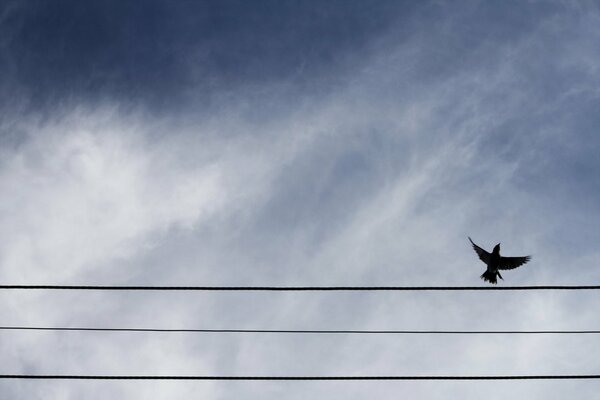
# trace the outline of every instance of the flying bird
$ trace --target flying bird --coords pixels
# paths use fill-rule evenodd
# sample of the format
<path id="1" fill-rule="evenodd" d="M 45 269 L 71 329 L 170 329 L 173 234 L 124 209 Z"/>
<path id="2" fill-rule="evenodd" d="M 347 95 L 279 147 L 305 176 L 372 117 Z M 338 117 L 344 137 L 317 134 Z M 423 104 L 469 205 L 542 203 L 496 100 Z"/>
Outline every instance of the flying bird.
<path id="1" fill-rule="evenodd" d="M 497 284 L 497 277 L 504 279 L 500 274 L 499 270 L 509 270 L 514 269 L 528 262 L 531 258 L 531 256 L 516 257 L 506 257 L 500 256 L 500 243 L 496 245 L 491 254 L 474 243 L 470 237 L 468 237 L 474 249 L 481 261 L 487 265 L 487 269 L 481 276 L 482 279 L 493 284 Z"/>

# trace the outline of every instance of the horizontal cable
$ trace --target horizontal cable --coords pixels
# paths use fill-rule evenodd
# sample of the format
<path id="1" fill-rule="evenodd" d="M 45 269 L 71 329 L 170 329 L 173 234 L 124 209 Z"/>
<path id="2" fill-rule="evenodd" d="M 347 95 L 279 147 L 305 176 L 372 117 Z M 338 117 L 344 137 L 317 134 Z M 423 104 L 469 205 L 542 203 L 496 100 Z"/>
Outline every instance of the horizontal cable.
<path id="1" fill-rule="evenodd" d="M 84 331 L 107 332 L 148 332 L 171 333 L 259 333 L 282 334 L 450 334 L 454 335 L 471 334 L 483 335 L 490 334 L 595 334 L 600 334 L 600 330 L 477 330 L 473 331 L 457 330 L 277 330 L 255 329 L 180 329 L 146 328 L 109 328 L 87 327 L 50 327 L 0 326 L 0 330 L 20 330 L 43 331 Z"/>
<path id="2" fill-rule="evenodd" d="M 526 290 L 600 290 L 600 285 L 550 285 L 528 286 L 152 286 L 76 285 L 0 285 L 0 290 L 93 290 L 116 291 L 503 291 Z"/>
<path id="3" fill-rule="evenodd" d="M 199 376 L 177 375 L 53 375 L 6 375 L 0 375 L 0 379 L 25 379 L 48 380 L 222 380 L 273 381 L 332 381 L 387 380 L 417 381 L 424 380 L 430 381 L 449 380 L 460 380 L 464 381 L 471 380 L 570 380 L 593 379 L 600 379 L 600 375 L 513 375 L 471 376 L 427 376 L 423 375 L 411 376 Z"/>

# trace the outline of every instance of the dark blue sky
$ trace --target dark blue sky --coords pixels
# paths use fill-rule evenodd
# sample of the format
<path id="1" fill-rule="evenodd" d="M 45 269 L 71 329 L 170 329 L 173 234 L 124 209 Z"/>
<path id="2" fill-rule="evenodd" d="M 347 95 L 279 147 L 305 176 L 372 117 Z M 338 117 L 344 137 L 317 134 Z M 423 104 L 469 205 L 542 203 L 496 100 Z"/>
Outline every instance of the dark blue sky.
<path id="1" fill-rule="evenodd" d="M 34 107 L 64 99 L 91 101 L 108 98 L 165 107 L 183 100 L 191 85 L 209 97 L 215 93 L 242 85 L 283 80 L 310 86 L 311 82 L 323 74 L 330 76 L 350 54 L 360 53 L 374 37 L 413 12 L 412 3 L 347 1 L 316 2 L 298 1 L 266 1 L 252 2 L 232 0 L 220 1 L 110 1 L 93 2 L 70 0 L 54 1 L 26 1 L 5 5 L 2 33 L 5 38 L 3 49 L 3 84 L 30 98 Z"/>
<path id="2" fill-rule="evenodd" d="M 346 76 L 342 73 L 352 61 L 368 56 L 369 47 L 385 33 L 393 32 L 393 38 L 398 44 L 428 32 L 444 34 L 444 43 L 430 43 L 432 52 L 421 67 L 424 79 L 439 79 L 463 66 L 462 61 L 485 43 L 508 44 L 529 31 L 538 19 L 562 12 L 558 5 L 538 6 L 515 3 L 493 3 L 465 2 L 461 9 L 460 25 L 453 25 L 455 8 L 451 4 L 404 1 L 266 1 L 251 2 L 235 0 L 215 1 L 178 1 L 150 0 L 142 2 L 109 0 L 100 2 L 71 0 L 45 1 L 26 0 L 5 3 L 2 12 L 2 69 L 3 103 L 14 102 L 15 95 L 31 107 L 37 108 L 62 102 L 92 102 L 110 99 L 163 110 L 182 106 L 190 96 L 207 101 L 217 94 L 244 85 L 272 83 L 290 84 L 301 90 L 316 91 L 332 87 Z"/>

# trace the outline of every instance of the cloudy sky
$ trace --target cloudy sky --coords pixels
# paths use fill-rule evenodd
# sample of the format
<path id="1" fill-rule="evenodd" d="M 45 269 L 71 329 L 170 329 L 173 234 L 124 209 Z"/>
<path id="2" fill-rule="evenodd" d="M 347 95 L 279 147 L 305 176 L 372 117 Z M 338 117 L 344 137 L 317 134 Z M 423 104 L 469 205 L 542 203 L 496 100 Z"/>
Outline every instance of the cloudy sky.
<path id="1" fill-rule="evenodd" d="M 149 1 L 5 0 L 0 7 L 0 277 L 2 284 L 210 285 L 486 285 L 479 277 L 485 268 L 472 250 L 466 236 L 488 250 L 500 241 L 505 255 L 534 255 L 530 264 L 505 274 L 499 285 L 600 284 L 600 134 L 600 7 L 593 1 L 274 1 Z M 1 374 L 364 375 L 439 375 L 598 374 L 598 339 L 592 336 L 321 336 L 246 334 L 172 334 L 1 331 Z M 217 293 L 1 292 L 0 325 L 236 329 L 439 329 L 443 330 L 598 329 L 600 300 L 594 292 Z M 465 382 L 134 382 L 8 381 L 0 381 L 0 398 L 57 399 L 155 398 L 281 399 L 448 398 L 476 399 L 593 397 L 600 387 L 595 381 Z"/>

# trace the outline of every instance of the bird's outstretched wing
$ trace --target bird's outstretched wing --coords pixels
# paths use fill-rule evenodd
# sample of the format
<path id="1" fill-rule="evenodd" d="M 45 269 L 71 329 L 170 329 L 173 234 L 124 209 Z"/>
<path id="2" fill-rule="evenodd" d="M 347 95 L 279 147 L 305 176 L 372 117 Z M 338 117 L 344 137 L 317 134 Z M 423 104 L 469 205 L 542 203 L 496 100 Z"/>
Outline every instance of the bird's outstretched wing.
<path id="1" fill-rule="evenodd" d="M 474 243 L 470 237 L 469 238 L 469 239 L 475 251 L 478 255 L 481 261 L 482 261 L 487 264 L 488 264 L 490 257 L 490 253 L 489 253 Z"/>
<path id="2" fill-rule="evenodd" d="M 528 262 L 531 258 L 531 256 L 515 257 L 505 257 L 501 256 L 500 259 L 498 269 L 503 270 L 509 270 L 514 269 Z"/>

